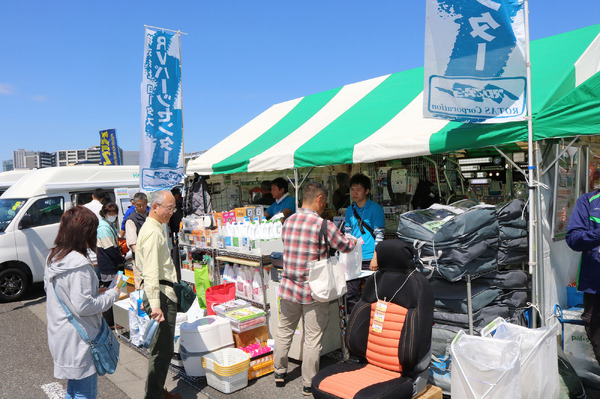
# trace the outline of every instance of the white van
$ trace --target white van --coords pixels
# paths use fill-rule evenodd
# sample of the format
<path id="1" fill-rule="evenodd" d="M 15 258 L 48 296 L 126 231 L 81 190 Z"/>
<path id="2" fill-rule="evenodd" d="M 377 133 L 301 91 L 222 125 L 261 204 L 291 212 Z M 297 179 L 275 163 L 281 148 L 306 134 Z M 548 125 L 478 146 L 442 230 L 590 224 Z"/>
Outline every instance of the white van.
<path id="1" fill-rule="evenodd" d="M 57 234 L 61 217 L 64 211 L 76 205 L 90 202 L 92 192 L 99 187 L 107 191 L 111 201 L 119 204 L 119 220 L 129 204 L 128 189 L 139 187 L 139 166 L 115 166 L 83 165 L 79 166 L 44 168 L 32 171 L 13 184 L 0 198 L 0 302 L 19 300 L 32 284 L 43 281 L 46 258 Z"/>
<path id="2" fill-rule="evenodd" d="M 27 174 L 33 170 L 27 169 L 16 169 L 10 171 L 0 172 L 0 196 L 11 186 L 15 183 L 22 177 Z"/>

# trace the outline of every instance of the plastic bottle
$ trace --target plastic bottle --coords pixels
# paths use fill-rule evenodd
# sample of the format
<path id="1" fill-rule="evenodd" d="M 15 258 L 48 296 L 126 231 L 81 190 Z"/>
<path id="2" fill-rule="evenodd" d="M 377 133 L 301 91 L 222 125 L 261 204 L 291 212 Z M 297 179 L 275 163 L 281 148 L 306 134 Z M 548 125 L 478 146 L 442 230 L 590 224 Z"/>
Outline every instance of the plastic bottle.
<path id="1" fill-rule="evenodd" d="M 282 224 L 281 219 L 279 219 L 274 222 L 273 231 L 273 238 L 277 238 L 275 239 L 281 238 L 282 230 Z"/>
<path id="2" fill-rule="evenodd" d="M 245 297 L 244 288 L 244 284 L 243 282 L 244 280 L 241 267 L 236 264 L 234 264 L 233 268 L 235 273 L 236 293 L 236 295 L 241 297 Z"/>
<path id="3" fill-rule="evenodd" d="M 253 296 L 252 291 L 252 278 L 251 269 L 247 267 L 244 267 L 244 289 L 245 297 L 250 300 L 252 300 Z"/>
<path id="4" fill-rule="evenodd" d="M 264 301 L 263 291 L 261 285 L 262 280 L 258 269 L 255 269 L 253 278 L 252 283 L 252 295 L 253 301 L 259 303 L 263 303 Z"/>
<path id="5" fill-rule="evenodd" d="M 270 219 L 266 224 L 267 227 L 266 232 L 266 236 L 265 240 L 267 241 L 271 240 L 274 236 L 274 224 Z"/>
<path id="6" fill-rule="evenodd" d="M 244 222 L 242 222 L 238 225 L 239 235 L 239 245 L 240 245 L 239 249 L 242 251 L 248 251 L 248 223 Z"/>
<path id="7" fill-rule="evenodd" d="M 234 273 L 232 267 L 230 263 L 226 263 L 225 266 L 223 274 L 223 279 L 226 283 L 230 283 L 235 281 L 235 276 L 233 275 Z"/>
<path id="8" fill-rule="evenodd" d="M 235 250 L 239 250 L 240 245 L 239 228 L 238 224 L 236 221 L 232 226 L 232 249 Z"/>
<path id="9" fill-rule="evenodd" d="M 231 224 L 226 224 L 224 228 L 224 234 L 225 248 L 229 250 L 233 249 L 232 242 L 232 228 Z"/>

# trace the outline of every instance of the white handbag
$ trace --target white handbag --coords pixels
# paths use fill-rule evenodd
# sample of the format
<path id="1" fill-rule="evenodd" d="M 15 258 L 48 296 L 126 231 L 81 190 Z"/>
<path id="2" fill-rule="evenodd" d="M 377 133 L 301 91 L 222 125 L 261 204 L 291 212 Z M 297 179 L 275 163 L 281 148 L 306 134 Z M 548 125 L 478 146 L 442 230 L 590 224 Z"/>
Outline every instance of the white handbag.
<path id="1" fill-rule="evenodd" d="M 318 248 L 318 259 L 309 262 L 309 273 L 308 280 L 311 291 L 311 295 L 313 299 L 319 302 L 329 302 L 338 298 L 345 294 L 347 290 L 344 273 L 335 256 L 328 257 L 324 259 L 320 259 L 321 247 L 321 238 L 323 237 L 326 249 L 326 254 L 329 255 L 329 244 L 327 240 L 327 220 L 323 220 L 319 235 Z"/>
<path id="2" fill-rule="evenodd" d="M 351 252 L 347 253 L 339 253 L 338 260 L 340 267 L 344 273 L 345 279 L 346 281 L 355 279 L 359 278 L 362 268 L 362 240 L 357 240 L 355 247 Z"/>

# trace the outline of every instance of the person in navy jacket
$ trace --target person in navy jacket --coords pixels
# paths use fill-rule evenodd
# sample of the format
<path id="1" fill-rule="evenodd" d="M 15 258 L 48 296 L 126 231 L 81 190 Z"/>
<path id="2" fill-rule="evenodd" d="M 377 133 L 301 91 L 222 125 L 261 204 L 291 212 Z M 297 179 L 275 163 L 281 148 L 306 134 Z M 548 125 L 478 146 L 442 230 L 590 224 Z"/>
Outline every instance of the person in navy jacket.
<path id="1" fill-rule="evenodd" d="M 566 241 L 570 248 L 581 253 L 581 258 L 578 275 L 577 288 L 584 293 L 584 310 L 581 317 L 584 323 L 586 332 L 592 344 L 596 359 L 600 362 L 600 190 L 596 190 L 582 195 L 577 201 L 568 223 Z"/>

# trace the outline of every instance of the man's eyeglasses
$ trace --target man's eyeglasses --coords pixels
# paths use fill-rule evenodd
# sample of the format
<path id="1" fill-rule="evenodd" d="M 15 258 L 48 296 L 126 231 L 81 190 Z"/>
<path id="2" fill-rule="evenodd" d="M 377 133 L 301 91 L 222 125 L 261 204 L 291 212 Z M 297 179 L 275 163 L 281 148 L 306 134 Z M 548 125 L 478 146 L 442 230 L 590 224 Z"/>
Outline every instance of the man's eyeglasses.
<path id="1" fill-rule="evenodd" d="M 157 204 L 167 210 L 168 212 L 173 213 L 174 213 L 176 209 L 173 207 L 167 207 L 161 204 Z"/>

